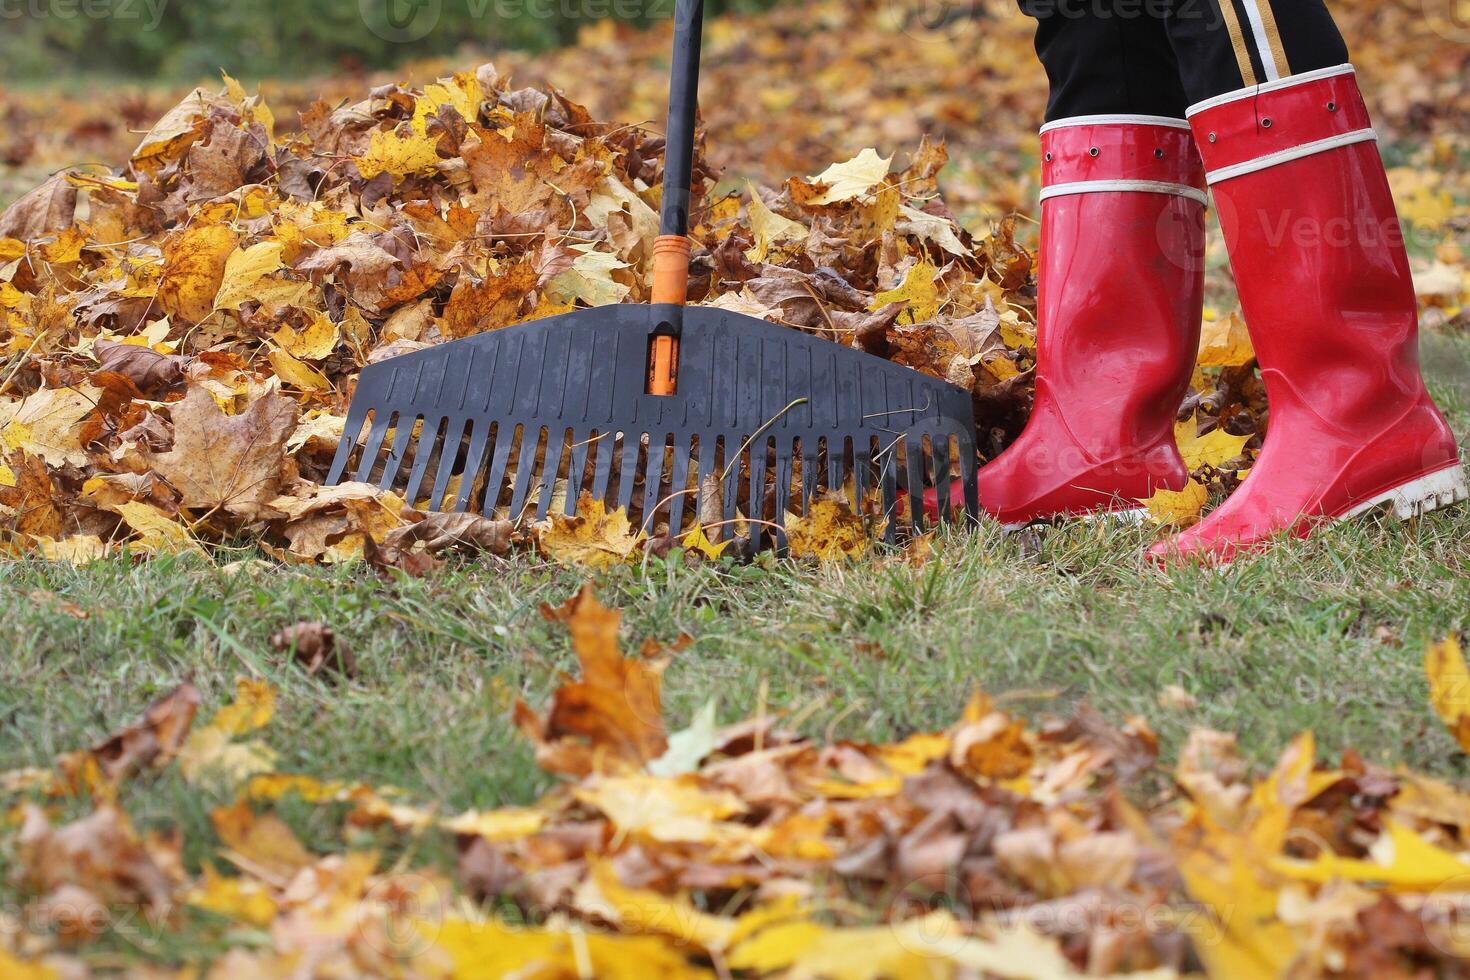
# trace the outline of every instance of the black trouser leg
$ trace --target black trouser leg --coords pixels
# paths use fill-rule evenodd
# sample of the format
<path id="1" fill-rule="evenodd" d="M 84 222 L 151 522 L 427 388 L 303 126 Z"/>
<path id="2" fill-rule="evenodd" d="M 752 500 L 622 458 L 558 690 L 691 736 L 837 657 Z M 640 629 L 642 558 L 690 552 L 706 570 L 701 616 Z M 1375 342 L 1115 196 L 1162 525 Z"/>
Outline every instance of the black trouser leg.
<path id="1" fill-rule="evenodd" d="M 1217 95 L 1311 71 L 1342 65 L 1349 60 L 1347 47 L 1323 0 L 1169 0 L 1167 32 L 1181 69 L 1182 82 L 1191 104 Z"/>
<path id="2" fill-rule="evenodd" d="M 1180 79 L 1180 71 L 1164 18 L 1146 8 L 1158 0 L 1020 0 L 1021 9 L 1037 20 L 1036 49 L 1050 80 L 1050 96 L 1046 121 L 1101 114 L 1151 115 L 1182 118 L 1189 101 Z"/>
<path id="3" fill-rule="evenodd" d="M 1137 114 L 1182 117 L 1190 104 L 1238 89 L 1348 62 L 1348 50 L 1323 0 L 1020 0 L 1021 9 L 1037 20 L 1036 48 L 1051 84 L 1047 121 L 1092 114 Z"/>

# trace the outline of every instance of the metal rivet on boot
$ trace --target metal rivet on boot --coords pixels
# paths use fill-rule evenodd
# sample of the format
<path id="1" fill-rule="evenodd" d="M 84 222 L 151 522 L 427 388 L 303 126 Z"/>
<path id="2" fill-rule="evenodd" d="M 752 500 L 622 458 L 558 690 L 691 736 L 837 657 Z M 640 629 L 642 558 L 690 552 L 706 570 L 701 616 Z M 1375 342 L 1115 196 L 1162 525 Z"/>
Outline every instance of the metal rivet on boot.
<path id="1" fill-rule="evenodd" d="M 1100 155 L 1100 149 L 1096 147 L 1092 147 L 1089 151 L 1089 155 L 1095 158 Z"/>
<path id="2" fill-rule="evenodd" d="M 1329 101 L 1326 107 L 1328 112 L 1337 112 L 1337 103 L 1334 101 Z"/>
<path id="3" fill-rule="evenodd" d="M 1054 159 L 1054 154 L 1050 152 L 1045 154 L 1045 162 L 1052 162 Z"/>
<path id="4" fill-rule="evenodd" d="M 1266 118 L 1261 121 L 1262 128 L 1271 128 L 1273 124 L 1272 119 Z"/>
<path id="5" fill-rule="evenodd" d="M 1215 143 L 1218 139 L 1218 134 L 1213 132 L 1208 135 L 1208 139 L 1210 143 Z"/>
<path id="6" fill-rule="evenodd" d="M 1157 159 L 1164 159 L 1166 155 L 1164 149 L 1156 149 L 1154 154 Z"/>

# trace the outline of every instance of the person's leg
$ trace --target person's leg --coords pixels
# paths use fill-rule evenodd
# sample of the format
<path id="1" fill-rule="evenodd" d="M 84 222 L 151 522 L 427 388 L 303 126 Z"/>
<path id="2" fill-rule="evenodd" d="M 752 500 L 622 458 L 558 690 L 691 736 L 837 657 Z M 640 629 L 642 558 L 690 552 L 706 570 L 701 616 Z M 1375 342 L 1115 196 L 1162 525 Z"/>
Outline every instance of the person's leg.
<path id="1" fill-rule="evenodd" d="M 1128 114 L 1182 118 L 1190 100 L 1184 89 L 1166 21 L 1167 6 L 1153 0 L 1020 0 L 1021 9 L 1037 21 L 1035 48 L 1048 77 L 1050 87 L 1046 122 L 1091 115 Z M 1160 10 L 1144 9 L 1152 4 Z"/>
<path id="2" fill-rule="evenodd" d="M 1113 11 L 1101 0 L 1040 0 L 1025 5 L 1038 19 L 1037 47 L 1052 82 L 1049 119 L 1042 131 L 1042 190 L 1036 390 L 1032 416 L 1019 440 L 979 474 L 980 503 L 1006 525 L 1137 508 L 1160 489 L 1182 489 L 1189 477 L 1173 438 L 1173 426 L 1192 374 L 1201 322 L 1203 271 L 1203 169 L 1184 117 L 1185 98 L 1162 19 L 1142 13 L 1136 0 L 1121 0 Z"/>
<path id="3" fill-rule="evenodd" d="M 1190 92 L 1204 98 L 1189 110 L 1232 261 L 1244 315 L 1254 341 L 1270 404 L 1269 426 L 1262 453 L 1241 490 L 1199 525 L 1154 550 L 1159 559 L 1180 554 L 1225 562 L 1286 532 L 1305 537 L 1318 524 L 1380 509 L 1408 518 L 1467 498 L 1467 486 L 1454 436 L 1423 385 L 1418 362 L 1417 304 L 1404 243 L 1370 118 L 1340 36 L 1320 0 L 1221 0 L 1215 27 L 1188 15 L 1184 0 L 1170 25 Z"/>
<path id="4" fill-rule="evenodd" d="M 1190 105 L 1218 95 L 1347 63 L 1348 49 L 1323 0 L 1172 0 L 1167 29 Z"/>

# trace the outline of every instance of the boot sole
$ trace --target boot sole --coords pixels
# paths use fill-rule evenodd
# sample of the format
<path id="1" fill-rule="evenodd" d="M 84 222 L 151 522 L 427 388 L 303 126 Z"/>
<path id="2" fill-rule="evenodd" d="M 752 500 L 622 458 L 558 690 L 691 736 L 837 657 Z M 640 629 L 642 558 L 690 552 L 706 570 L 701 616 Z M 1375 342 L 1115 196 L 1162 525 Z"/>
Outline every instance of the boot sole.
<path id="1" fill-rule="evenodd" d="M 1470 485 L 1462 468 L 1458 465 L 1425 476 L 1383 493 L 1353 508 L 1338 519 L 1344 521 L 1351 520 L 1376 512 L 1390 514 L 1399 520 L 1406 521 L 1462 503 L 1470 499 Z"/>

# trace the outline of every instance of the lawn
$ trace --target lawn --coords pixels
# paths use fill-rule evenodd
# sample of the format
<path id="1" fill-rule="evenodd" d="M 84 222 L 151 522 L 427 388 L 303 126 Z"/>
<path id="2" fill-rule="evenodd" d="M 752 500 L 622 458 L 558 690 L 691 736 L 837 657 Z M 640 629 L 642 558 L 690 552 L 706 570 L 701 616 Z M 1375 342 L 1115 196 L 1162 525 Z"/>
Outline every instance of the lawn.
<path id="1" fill-rule="evenodd" d="M 183 679 L 200 685 L 207 705 L 227 701 L 236 675 L 263 676 L 281 691 L 282 705 L 271 737 L 285 770 L 394 785 L 453 810 L 529 802 L 545 786 L 508 717 L 515 697 L 543 705 L 572 661 L 564 631 L 542 619 L 541 604 L 558 605 L 590 579 L 606 604 L 626 611 L 625 640 L 693 638 L 665 677 L 670 726 L 681 727 L 711 698 L 725 721 L 741 720 L 759 703 L 797 718 L 803 731 L 826 738 L 883 741 L 949 724 L 973 689 L 983 688 L 1036 718 L 1061 714 L 1085 699 L 1114 721 L 1141 714 L 1161 733 L 1168 756 L 1197 725 L 1239 733 L 1253 757 L 1271 759 L 1296 732 L 1313 729 L 1329 756 L 1351 746 L 1375 761 L 1454 775 L 1465 767 L 1427 707 L 1421 661 L 1426 645 L 1466 626 L 1470 610 L 1470 510 L 1462 508 L 1406 525 L 1370 520 L 1331 529 L 1311 542 L 1286 544 L 1224 572 L 1185 568 L 1161 574 L 1139 558 L 1155 530 L 1079 523 L 1006 535 L 994 526 L 947 534 L 920 568 L 898 553 L 833 566 L 765 559 L 749 565 L 654 558 L 595 577 L 526 558 L 465 562 L 427 579 L 379 578 L 358 568 L 292 568 L 261 562 L 251 547 L 216 549 L 213 564 L 185 557 L 134 564 L 115 561 L 77 568 L 28 562 L 0 565 L 0 648 L 10 650 L 0 702 L 0 757 L 8 768 L 46 765 L 60 753 L 95 743 Z M 312 678 L 273 653 L 269 637 L 299 620 L 325 623 L 354 649 L 360 676 L 346 684 Z M 1462 434 L 1470 432 L 1470 342 L 1431 337 L 1426 346 L 1433 388 Z M 180 807 L 198 821 L 214 800 L 138 787 L 138 811 L 170 819 Z"/>
<path id="2" fill-rule="evenodd" d="M 1454 720 L 1462 662 L 1445 639 L 1470 632 L 1470 505 L 1400 525 L 1375 516 L 1276 547 L 1224 570 L 1154 567 L 1142 558 L 1161 527 L 1074 522 L 1007 533 L 994 524 L 938 531 L 930 548 L 879 548 L 860 560 L 715 560 L 646 551 L 603 571 L 552 562 L 546 537 L 507 556 L 454 554 L 424 575 L 338 558 L 379 552 L 415 501 L 315 501 L 357 374 L 371 352 L 444 340 L 462 301 L 531 253 L 519 226 L 421 224 L 382 254 L 417 273 L 395 287 L 312 256 L 410 204 L 459 202 L 461 166 L 435 147 L 369 186 L 374 144 L 431 139 L 412 107 L 430 94 L 393 85 L 469 66 L 430 61 L 387 74 L 264 84 L 274 114 L 230 83 L 180 135 L 149 130 L 182 93 L 146 86 L 103 100 L 42 87 L 0 90 L 0 208 L 68 166 L 127 163 L 134 177 L 162 165 L 174 210 L 153 214 L 153 184 L 85 166 L 75 231 L 2 237 L 0 409 L 56 424 L 14 427 L 0 443 L 6 555 L 0 579 L 0 967 L 45 957 L 65 975 L 310 975 L 298 957 L 324 949 L 320 975 L 433 976 L 417 958 L 373 960 L 361 921 L 483 928 L 454 975 L 490 975 L 499 922 L 521 921 L 516 966 L 592 977 L 587 940 L 673 963 L 662 976 L 943 977 L 950 952 L 842 969 L 813 967 L 831 948 L 898 942 L 942 912 L 975 956 L 1009 936 L 991 912 L 1101 901 L 1078 929 L 1061 923 L 1031 945 L 1040 977 L 1159 968 L 1156 974 L 1310 972 L 1328 956 L 1362 977 L 1470 959 L 1464 928 L 1426 936 L 1420 898 L 1450 890 L 1470 922 L 1470 793 L 1470 715 Z M 703 119 L 715 163 L 703 244 L 804 283 L 840 265 L 848 318 L 895 303 L 927 337 L 998 307 L 1008 318 L 968 367 L 993 448 L 1018 426 L 1035 357 L 1036 123 L 1045 102 L 1026 20 L 1003 1 L 943 32 L 893 21 L 894 5 L 821 3 L 711 23 Z M 1462 45 L 1421 25 L 1419 3 L 1346 0 L 1336 8 L 1359 48 L 1420 290 L 1426 376 L 1456 431 L 1470 446 L 1470 127 Z M 660 140 L 637 126 L 661 113 L 667 38 L 602 25 L 562 52 L 509 53 L 434 90 L 483 123 L 524 125 L 504 107 L 536 105 L 571 114 L 522 163 L 591 149 L 649 204 Z M 637 672 L 643 641 L 670 649 L 656 740 L 699 736 L 706 707 L 725 725 L 774 717 L 808 741 L 767 746 L 762 724 L 666 775 L 658 752 L 571 769 L 547 763 L 554 724 L 532 740 L 519 702 L 541 713 L 594 671 L 552 612 L 588 586 L 623 617 L 617 669 Z M 273 398 L 291 415 L 255 481 L 290 520 L 167 459 Z M 622 199 L 577 202 L 562 189 L 537 206 L 612 255 L 567 306 L 641 299 L 639 236 L 614 233 Z M 1205 371 L 1195 421 L 1242 439 L 1269 423 L 1263 399 L 1245 392 L 1250 353 Z M 810 213 L 791 201 L 793 187 L 870 146 L 898 161 L 854 199 Z M 744 916 L 776 916 L 745 938 L 763 944 L 795 901 L 812 946 L 783 961 L 725 969 Z M 167 745 L 157 719 L 129 731 L 147 752 L 101 779 L 102 745 L 192 683 L 188 743 Z M 178 183 L 214 126 L 262 154 L 217 188 Z M 275 638 L 298 623 L 326 626 L 353 655 L 352 670 L 309 672 Z M 169 913 L 163 927 L 138 930 L 111 918 L 79 942 L 51 915 L 80 889 L 115 915 Z M 879 193 L 931 209 L 960 248 L 877 225 Z M 220 738 L 215 770 L 189 769 L 190 753 L 249 691 L 275 708 Z M 1221 235 L 1210 229 L 1206 320 L 1223 324 L 1237 304 Z M 720 812 L 724 765 L 757 769 L 769 747 L 788 794 L 755 780 Z M 1138 910 L 1217 925 L 1213 939 L 1170 920 L 1161 939 L 1090 917 Z M 760 315 L 821 333 L 834 323 L 816 291 Z M 300 776 L 369 794 L 259 796 L 254 781 Z M 113 373 L 96 341 L 124 337 L 154 350 L 143 371 Z M 577 110 L 515 86 L 550 82 L 615 126 L 584 140 Z M 1257 449 L 1197 469 L 1216 502 Z M 539 275 L 499 314 L 510 323 L 548 310 Z M 207 284 L 169 250 L 196 235 L 217 261 Z M 423 874 L 455 903 L 425 914 L 399 888 Z M 1436 643 L 1451 697 L 1432 707 L 1425 662 Z M 622 779 L 648 795 L 624 809 L 595 794 Z M 754 303 L 735 278 L 711 277 L 709 298 Z M 243 288 L 225 283 L 246 252 L 268 259 Z M 929 373 L 953 377 L 957 347 L 933 344 Z M 1286 862 L 1346 859 L 1329 874 L 1294 878 Z M 647 888 L 618 908 L 610 918 L 597 888 Z M 643 814 L 711 805 L 673 830 Z M 1384 899 L 1378 874 L 1393 855 L 1402 895 Z M 326 117 L 358 143 L 338 153 L 323 132 Z M 780 852 L 788 817 L 812 837 L 799 846 Z M 723 864 L 714 854 L 732 840 L 761 842 Z M 232 816 L 261 834 L 245 844 L 221 825 Z M 1237 734 L 1247 767 L 1220 741 L 1201 729 Z M 223 302 L 271 287 L 286 300 Z M 1218 856 L 1251 853 L 1252 877 Z M 448 825 L 453 813 L 484 817 L 469 831 Z M 1069 845 L 1091 856 L 1061 871 Z"/>

